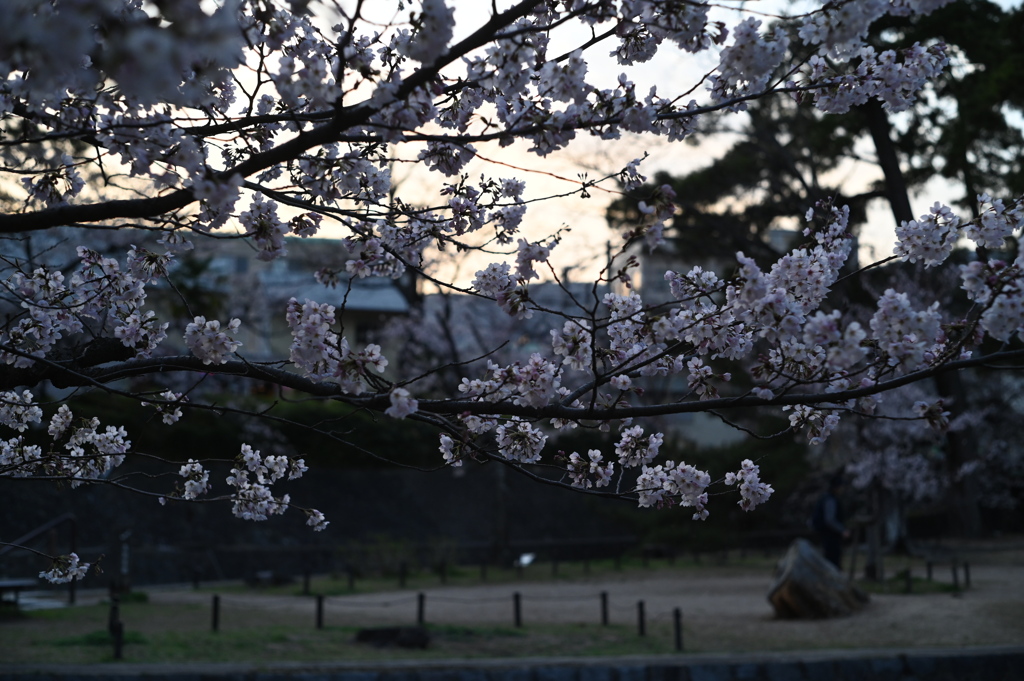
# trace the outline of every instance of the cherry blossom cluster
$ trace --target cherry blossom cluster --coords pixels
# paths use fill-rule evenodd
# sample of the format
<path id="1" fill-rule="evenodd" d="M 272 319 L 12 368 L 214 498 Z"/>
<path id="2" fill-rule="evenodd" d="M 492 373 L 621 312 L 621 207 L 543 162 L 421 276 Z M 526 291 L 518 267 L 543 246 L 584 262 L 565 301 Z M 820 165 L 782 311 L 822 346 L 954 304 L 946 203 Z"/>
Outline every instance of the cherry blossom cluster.
<path id="1" fill-rule="evenodd" d="M 335 321 L 335 306 L 306 300 L 302 305 L 292 297 L 288 305 L 287 319 L 292 335 L 290 361 L 312 379 L 320 381 L 336 380 L 344 392 L 358 395 L 364 391 L 372 370 L 379 374 L 384 372 L 389 361 L 383 356 L 379 345 L 369 344 L 361 351 L 357 352 L 350 349 L 346 338 L 340 337 L 331 328 Z M 395 398 L 406 405 L 403 409 L 413 405 L 399 393 Z"/>
<path id="2" fill-rule="evenodd" d="M 58 268 L 39 267 L 28 273 L 16 269 L 2 285 L 24 312 L 0 334 L 0 357 L 8 364 L 23 368 L 32 366 L 37 358 L 45 358 L 60 340 L 89 332 L 101 334 L 105 331 L 142 357 L 148 357 L 166 337 L 167 323 L 160 323 L 154 311 L 144 309 L 147 297 L 145 286 L 165 272 L 169 258 L 134 248 L 128 252 L 125 269 L 116 261 L 84 246 L 77 249 L 79 263 L 68 281 Z"/>
<path id="3" fill-rule="evenodd" d="M 212 103 L 211 94 L 204 86 L 207 81 L 225 79 L 228 70 L 242 63 L 244 45 L 237 18 L 237 3 L 229 2 L 207 15 L 198 0 L 182 0 L 163 9 L 165 24 L 153 22 L 138 0 L 120 1 L 103 0 L 52 5 L 31 0 L 12 0 L 5 9 L 7 38 L 0 50 L 10 92 L 35 103 L 60 103 L 69 92 L 86 94 L 104 87 L 106 77 L 113 77 L 126 98 L 141 104 L 173 103 L 194 106 Z M 203 79 L 186 79 L 187 74 L 204 73 Z"/>
<path id="4" fill-rule="evenodd" d="M 282 514 L 291 506 L 290 494 L 275 498 L 270 488 L 272 484 L 286 476 L 290 480 L 299 478 L 307 469 L 302 459 L 290 459 L 284 456 L 261 456 L 259 450 L 255 450 L 247 444 L 243 444 L 234 468 L 226 479 L 228 485 L 235 488 L 230 497 L 232 502 L 232 512 L 236 517 L 247 520 L 260 521 L 267 520 L 270 516 Z M 193 461 L 182 467 L 182 476 L 205 488 L 205 476 Z M 316 530 L 325 529 L 328 523 L 320 512 L 310 509 L 307 513 L 311 522 L 307 522 Z"/>
<path id="5" fill-rule="evenodd" d="M 554 329 L 550 330 L 552 349 L 555 354 L 564 357 L 562 363 L 577 371 L 586 371 L 590 369 L 592 358 L 592 334 L 588 323 L 584 320 L 569 320 L 564 323 L 561 330 Z"/>
<path id="6" fill-rule="evenodd" d="M 79 194 L 85 186 L 85 182 L 75 168 L 73 157 L 64 153 L 61 158 L 63 166 L 51 171 L 44 172 L 34 179 L 30 176 L 22 179 L 22 183 L 28 193 L 29 202 L 37 202 L 47 206 L 51 206 L 63 204 Z"/>
<path id="7" fill-rule="evenodd" d="M 541 453 L 548 438 L 541 430 L 520 419 L 512 418 L 508 422 L 496 427 L 495 432 L 496 439 L 499 450 L 504 458 L 520 463 L 535 463 L 541 460 Z"/>
<path id="8" fill-rule="evenodd" d="M 644 432 L 642 426 L 633 426 L 622 430 L 620 438 L 615 447 L 615 453 L 621 466 L 626 468 L 630 468 L 650 463 L 658 456 L 659 450 L 663 442 L 663 437 L 662 433 L 655 433 L 643 438 Z"/>
<path id="9" fill-rule="evenodd" d="M 240 347 L 241 343 L 233 338 L 233 334 L 237 333 L 242 322 L 238 319 L 233 317 L 223 331 L 218 320 L 207 321 L 204 316 L 196 316 L 192 322 L 186 326 L 184 340 L 189 350 L 205 364 L 223 364 L 229 361 L 232 354 Z"/>
<path id="10" fill-rule="evenodd" d="M 186 500 L 193 500 L 206 493 L 209 489 L 209 474 L 202 464 L 190 458 L 179 470 L 179 475 L 185 480 L 182 494 L 182 498 Z"/>
<path id="11" fill-rule="evenodd" d="M 167 425 L 172 425 L 178 422 L 182 417 L 183 413 L 180 406 L 189 400 L 183 394 L 168 390 L 158 396 L 165 402 L 154 404 L 143 401 L 140 406 L 153 406 L 161 417 L 162 422 Z"/>
<path id="12" fill-rule="evenodd" d="M 107 426 L 102 428 L 98 418 L 80 419 L 77 423 L 68 405 L 61 405 L 51 418 L 47 430 L 52 442 L 47 450 L 37 444 L 29 443 L 22 434 L 6 440 L 0 439 L 0 475 L 14 477 L 26 477 L 41 475 L 63 478 L 74 488 L 86 482 L 105 478 L 122 463 L 132 446 L 123 427 Z M 2 425 L 22 433 L 31 425 L 42 421 L 43 411 L 35 402 L 31 392 L 25 391 L 20 395 L 8 392 L 0 394 Z"/>
<path id="13" fill-rule="evenodd" d="M 277 214 L 277 204 L 273 201 L 265 200 L 262 194 L 256 192 L 253 196 L 249 210 L 242 212 L 238 219 L 241 224 L 251 236 L 258 249 L 257 259 L 268 261 L 287 255 L 284 238 L 288 231 L 288 224 L 281 221 Z"/>
<path id="14" fill-rule="evenodd" d="M 55 558 L 53 565 L 50 569 L 39 573 L 39 578 L 44 579 L 53 584 L 61 584 L 84 578 L 91 564 L 87 562 L 81 562 L 79 556 L 73 552 L 69 554 Z"/>
<path id="15" fill-rule="evenodd" d="M 707 488 L 712 482 L 709 474 L 683 462 L 667 461 L 653 467 L 643 466 L 642 473 L 637 477 L 636 489 L 640 507 L 661 507 L 677 505 L 684 507 L 691 507 L 695 509 L 693 520 L 705 520 L 709 513 L 706 508 L 708 500 Z"/>
<path id="16" fill-rule="evenodd" d="M 67 453 L 48 462 L 54 473 L 70 479 L 72 487 L 76 487 L 89 480 L 103 479 L 115 468 L 123 463 L 126 455 L 130 450 L 131 444 L 123 427 L 106 426 L 100 431 L 101 423 L 96 417 L 82 420 L 82 425 L 68 429 L 70 434 L 64 448 Z M 56 440 L 61 434 L 53 436 Z"/>
<path id="17" fill-rule="evenodd" d="M 772 74 L 782 61 L 789 47 L 789 38 L 782 26 L 776 26 L 770 37 L 766 38 L 760 33 L 761 21 L 752 17 L 739 24 L 732 32 L 733 42 L 722 51 L 718 72 L 709 77 L 709 88 L 715 101 L 722 102 L 764 91 Z M 735 108 L 746 108 L 741 104 Z"/>
<path id="18" fill-rule="evenodd" d="M 798 32 L 800 38 L 806 45 L 819 45 L 819 55 L 843 59 L 855 54 L 865 38 L 872 23 L 887 14 L 902 16 L 930 14 L 952 0 L 927 0 L 920 2 L 909 0 L 848 0 L 829 4 L 823 12 L 807 14 Z"/>
<path id="19" fill-rule="evenodd" d="M 587 489 L 594 487 L 604 487 L 610 484 L 614 471 L 614 462 L 604 462 L 600 450 L 590 449 L 585 460 L 578 452 L 573 452 L 568 456 L 567 470 L 572 486 Z"/>
<path id="20" fill-rule="evenodd" d="M 724 483 L 730 486 L 738 484 L 741 498 L 738 504 L 745 511 L 751 511 L 757 506 L 766 502 L 774 491 L 771 485 L 761 482 L 759 476 L 759 467 L 749 459 L 741 461 L 741 469 L 735 473 L 731 472 L 726 474 Z"/>
<path id="21" fill-rule="evenodd" d="M 389 396 L 391 406 L 386 409 L 385 413 L 393 418 L 402 419 L 414 413 L 418 410 L 418 401 L 412 397 L 408 390 L 404 388 L 399 387 L 392 390 Z"/>
<path id="22" fill-rule="evenodd" d="M 887 50 L 879 54 L 870 46 L 861 48 L 856 69 L 849 73 L 838 73 L 827 59 L 816 55 L 811 57 L 805 84 L 813 93 L 811 99 L 816 107 L 828 113 L 846 113 L 853 107 L 862 105 L 873 99 L 879 99 L 887 111 L 905 111 L 915 102 L 918 93 L 928 81 L 938 76 L 949 62 L 943 43 L 926 48 L 916 44 L 903 51 Z"/>
<path id="23" fill-rule="evenodd" d="M 923 261 L 926 267 L 942 263 L 952 251 L 960 237 L 960 220 L 947 206 L 937 203 L 930 210 L 930 214 L 919 219 L 901 223 L 897 229 L 896 234 L 898 241 L 894 252 L 904 260 L 911 262 Z M 1002 237 L 994 237 L 992 242 L 1002 243 Z M 987 245 L 989 238 L 981 237 Z"/>

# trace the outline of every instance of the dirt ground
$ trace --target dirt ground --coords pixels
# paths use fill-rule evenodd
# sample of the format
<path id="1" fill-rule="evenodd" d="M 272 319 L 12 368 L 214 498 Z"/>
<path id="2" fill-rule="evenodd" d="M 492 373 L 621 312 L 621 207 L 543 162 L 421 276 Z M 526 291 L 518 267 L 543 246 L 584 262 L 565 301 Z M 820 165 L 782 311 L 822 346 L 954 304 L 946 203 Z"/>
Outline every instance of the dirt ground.
<path id="1" fill-rule="evenodd" d="M 959 593 L 873 594 L 869 606 L 849 618 L 813 621 L 786 621 L 775 619 L 766 597 L 772 582 L 771 570 L 731 567 L 690 572 L 664 570 L 570 582 L 519 583 L 423 589 L 426 621 L 432 624 L 510 626 L 513 622 L 513 592 L 521 593 L 522 623 L 598 624 L 601 618 L 600 593 L 607 592 L 609 617 L 612 624 L 637 624 L 639 601 L 643 600 L 648 630 L 664 632 L 671 628 L 674 608 L 682 609 L 687 649 L 705 651 L 750 651 L 828 648 L 923 647 L 950 647 L 988 645 L 1024 645 L 1024 553 L 988 561 L 977 560 L 971 564 L 971 588 Z M 406 625 L 416 622 L 417 592 L 403 591 L 325 597 L 325 621 L 330 625 Z M 312 614 L 312 598 L 231 592 L 222 596 L 222 610 L 270 619 L 276 614 Z M 150 590 L 152 602 L 179 603 L 209 603 L 211 594 L 177 590 Z M 936 577 L 950 582 L 949 567 L 936 568 Z"/>

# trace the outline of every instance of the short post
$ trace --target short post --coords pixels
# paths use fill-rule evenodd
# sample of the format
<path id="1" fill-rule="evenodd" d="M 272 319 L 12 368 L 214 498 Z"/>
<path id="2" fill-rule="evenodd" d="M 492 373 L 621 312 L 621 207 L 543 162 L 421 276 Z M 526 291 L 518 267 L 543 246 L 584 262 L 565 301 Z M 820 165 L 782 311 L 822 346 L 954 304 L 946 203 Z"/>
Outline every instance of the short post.
<path id="1" fill-rule="evenodd" d="M 406 587 L 408 568 L 406 561 L 402 561 L 399 566 L 399 587 L 404 589 Z"/>
<path id="2" fill-rule="evenodd" d="M 303 585 L 302 594 L 307 596 L 310 595 L 310 587 L 311 575 L 310 570 L 306 569 L 303 575 Z"/>
<path id="3" fill-rule="evenodd" d="M 674 638 L 676 652 L 683 652 L 684 648 L 683 640 L 682 617 L 682 609 L 677 607 L 673 612 Z"/>
<path id="4" fill-rule="evenodd" d="M 642 637 L 646 636 L 645 615 L 644 601 L 640 600 L 637 605 L 638 619 L 638 635 Z"/>
<path id="5" fill-rule="evenodd" d="M 965 561 L 963 565 L 964 575 L 964 588 L 967 589 L 971 588 L 971 583 L 970 566 L 969 562 Z"/>
<path id="6" fill-rule="evenodd" d="M 933 563 L 929 560 L 926 564 L 926 577 L 929 582 L 933 581 Z"/>
<path id="7" fill-rule="evenodd" d="M 123 623 L 119 620 L 113 623 L 111 630 L 113 645 L 113 655 L 115 660 L 119 660 L 123 659 L 123 640 L 124 628 Z"/>
<path id="8" fill-rule="evenodd" d="M 318 594 L 316 598 L 316 629 L 323 629 L 324 615 L 324 597 L 322 594 Z"/>
<path id="9" fill-rule="evenodd" d="M 212 620 L 211 625 L 214 632 L 219 631 L 220 609 L 220 596 L 216 594 L 212 596 Z"/>
<path id="10" fill-rule="evenodd" d="M 417 596 L 417 625 L 423 626 L 425 622 L 425 599 L 426 597 L 424 593 L 420 592 Z"/>
<path id="11" fill-rule="evenodd" d="M 951 570 L 953 582 L 954 589 L 958 591 L 960 590 L 960 585 L 958 567 L 955 559 L 951 564 Z"/>
<path id="12" fill-rule="evenodd" d="M 602 591 L 600 595 L 601 609 L 601 624 L 608 627 L 609 621 L 608 593 L 606 591 Z"/>
<path id="13" fill-rule="evenodd" d="M 514 626 L 518 628 L 522 627 L 521 597 L 520 592 L 515 592 L 513 595 L 514 617 Z"/>
<path id="14" fill-rule="evenodd" d="M 108 618 L 108 631 L 113 636 L 116 625 L 120 620 L 119 613 L 119 597 L 115 592 L 111 592 L 110 606 Z"/>

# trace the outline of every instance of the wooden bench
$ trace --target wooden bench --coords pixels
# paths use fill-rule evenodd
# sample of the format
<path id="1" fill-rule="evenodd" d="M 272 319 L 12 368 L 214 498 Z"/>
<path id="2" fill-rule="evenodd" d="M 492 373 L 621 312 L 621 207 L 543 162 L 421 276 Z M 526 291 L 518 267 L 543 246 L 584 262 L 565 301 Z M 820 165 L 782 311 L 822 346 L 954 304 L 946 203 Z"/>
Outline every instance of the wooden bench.
<path id="1" fill-rule="evenodd" d="M 0 603 L 8 602 L 14 604 L 14 607 L 18 607 L 19 597 L 21 591 L 25 589 L 30 589 L 38 586 L 38 580 L 32 579 L 0 579 Z M 14 594 L 13 600 L 8 601 L 3 597 L 9 592 Z"/>

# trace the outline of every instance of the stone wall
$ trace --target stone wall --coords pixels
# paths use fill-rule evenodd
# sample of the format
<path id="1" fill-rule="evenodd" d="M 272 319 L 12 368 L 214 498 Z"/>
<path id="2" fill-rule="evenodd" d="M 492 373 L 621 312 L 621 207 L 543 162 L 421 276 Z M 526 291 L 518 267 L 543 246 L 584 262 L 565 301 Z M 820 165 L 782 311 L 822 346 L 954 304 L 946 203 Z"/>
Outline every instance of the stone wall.
<path id="1" fill-rule="evenodd" d="M 386 663 L 306 664 L 284 664 L 258 667 L 249 665 L 166 665 L 108 664 L 79 667 L 39 666 L 4 667 L 0 662 L 0 681 L 99 681 L 106 678 L 121 681 L 1019 681 L 1024 673 L 1024 647 L 903 651 L 875 650 L 723 655 L 702 654 L 682 656 L 613 658 L 432 661 L 407 661 Z"/>

